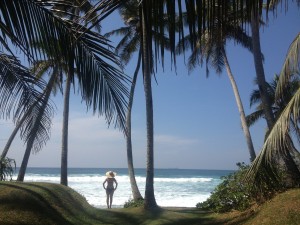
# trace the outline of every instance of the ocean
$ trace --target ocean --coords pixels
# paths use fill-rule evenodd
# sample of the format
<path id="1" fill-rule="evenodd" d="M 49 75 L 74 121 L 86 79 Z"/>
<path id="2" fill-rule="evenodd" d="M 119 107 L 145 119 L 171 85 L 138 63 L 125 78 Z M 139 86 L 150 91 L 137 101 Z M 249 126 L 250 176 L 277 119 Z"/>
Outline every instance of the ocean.
<path id="1" fill-rule="evenodd" d="M 221 177 L 227 175 L 234 171 L 228 170 L 211 170 L 189 169 L 155 169 L 154 188 L 156 201 L 159 206 L 168 207 L 195 207 L 198 202 L 202 202 L 206 200 L 214 189 L 221 181 Z M 117 173 L 118 188 L 115 192 L 112 207 L 123 207 L 124 203 L 133 198 L 132 197 L 130 183 L 127 168 L 69 168 L 68 173 L 68 186 L 72 188 L 85 197 L 88 202 L 92 205 L 99 208 L 106 208 L 106 195 L 104 190 L 102 184 L 105 179 L 105 175 L 106 171 L 111 170 Z M 60 183 L 60 168 L 27 168 L 24 182 L 41 182 Z M 145 181 L 146 169 L 135 169 L 136 180 L 141 194 L 144 195 L 145 187 Z M 16 179 L 17 175 L 16 173 L 12 179 Z"/>

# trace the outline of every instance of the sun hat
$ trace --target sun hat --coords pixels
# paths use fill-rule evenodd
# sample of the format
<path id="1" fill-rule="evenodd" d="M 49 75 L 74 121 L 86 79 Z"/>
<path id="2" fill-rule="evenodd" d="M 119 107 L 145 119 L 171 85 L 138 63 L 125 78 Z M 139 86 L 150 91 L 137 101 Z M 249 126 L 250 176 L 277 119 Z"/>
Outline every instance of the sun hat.
<path id="1" fill-rule="evenodd" d="M 116 175 L 116 173 L 112 171 L 110 171 L 106 172 L 107 179 L 108 178 L 114 178 Z"/>

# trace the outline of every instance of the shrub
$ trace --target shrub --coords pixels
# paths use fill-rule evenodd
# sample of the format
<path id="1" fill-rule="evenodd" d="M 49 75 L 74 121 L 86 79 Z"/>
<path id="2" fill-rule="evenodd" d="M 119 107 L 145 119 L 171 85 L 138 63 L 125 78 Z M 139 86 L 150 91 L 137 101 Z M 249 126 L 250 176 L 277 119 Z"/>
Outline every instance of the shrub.
<path id="1" fill-rule="evenodd" d="M 211 210 L 217 212 L 225 212 L 229 211 L 233 209 L 239 210 L 243 210 L 249 207 L 252 201 L 251 194 L 251 190 L 250 186 L 243 179 L 246 173 L 249 166 L 248 166 L 243 163 L 236 163 L 239 169 L 235 172 L 226 176 L 222 177 L 222 181 L 215 189 L 211 194 L 211 196 L 205 201 L 196 205 L 196 207 L 202 209 L 207 210 Z"/>
<path id="2" fill-rule="evenodd" d="M 270 179 L 269 174 L 262 167 L 256 178 L 260 183 L 258 186 L 256 182 L 248 182 L 245 180 L 245 176 L 250 166 L 244 163 L 237 163 L 238 170 L 233 173 L 223 177 L 222 178 L 223 181 L 219 184 L 211 194 L 211 195 L 205 202 L 197 203 L 196 207 L 202 209 L 207 210 L 211 210 L 215 212 L 227 212 L 231 210 L 238 210 L 242 211 L 250 207 L 253 202 L 262 203 L 267 200 L 274 196 L 275 193 L 279 192 L 284 190 L 284 184 L 283 175 L 282 171 L 277 171 L 278 176 L 276 180 Z"/>
<path id="3" fill-rule="evenodd" d="M 126 203 L 125 201 L 124 208 L 131 208 L 143 206 L 144 202 L 144 199 L 140 199 L 136 200 L 132 199 L 129 199 Z"/>
<path id="4" fill-rule="evenodd" d="M 11 180 L 12 180 L 12 176 L 16 168 L 16 164 L 14 159 L 11 159 L 6 157 L 1 159 L 0 160 L 0 181 Z"/>

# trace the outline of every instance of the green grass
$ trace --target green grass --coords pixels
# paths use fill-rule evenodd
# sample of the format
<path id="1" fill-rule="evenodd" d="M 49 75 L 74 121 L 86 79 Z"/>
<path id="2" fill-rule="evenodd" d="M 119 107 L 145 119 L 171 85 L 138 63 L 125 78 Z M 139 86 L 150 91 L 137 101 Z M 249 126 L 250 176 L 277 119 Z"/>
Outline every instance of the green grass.
<path id="1" fill-rule="evenodd" d="M 141 225 L 187 225 L 199 225 L 248 224 L 256 225 L 267 224 L 286 225 L 299 224 L 300 218 L 300 189 L 296 189 L 280 194 L 270 201 L 259 207 L 253 208 L 245 212 L 233 212 L 225 214 L 219 214 L 204 212 L 194 208 L 159 208 L 153 211 L 146 211 L 142 208 L 118 209 L 98 209 L 88 204 L 84 197 L 79 194 L 72 189 L 58 184 L 41 183 L 0 182 L 0 224 L 14 225 L 46 225 L 51 224 L 68 225 L 75 224 L 86 225 L 91 224 L 96 225 L 100 224 Z"/>

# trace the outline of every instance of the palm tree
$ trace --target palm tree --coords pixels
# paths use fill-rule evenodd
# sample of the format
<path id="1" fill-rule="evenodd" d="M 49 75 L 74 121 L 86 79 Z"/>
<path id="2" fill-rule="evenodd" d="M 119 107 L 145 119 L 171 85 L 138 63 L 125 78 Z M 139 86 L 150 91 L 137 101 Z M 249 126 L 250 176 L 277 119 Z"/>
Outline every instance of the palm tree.
<path id="1" fill-rule="evenodd" d="M 259 21 L 260 17 L 258 13 L 254 8 L 251 13 L 251 26 L 253 45 L 253 54 L 256 73 L 257 81 L 258 86 L 262 101 L 262 104 L 264 112 L 268 127 L 270 130 L 273 127 L 275 120 L 271 107 L 271 101 L 267 93 L 267 89 L 265 76 L 263 64 L 263 59 L 261 53 L 260 39 L 259 30 Z"/>
<path id="2" fill-rule="evenodd" d="M 57 16 L 51 11 L 51 7 L 58 4 L 66 5 L 69 2 L 55 2 L 16 0 L 11 1 L 3 0 L 0 7 L 1 24 L 0 43 L 10 54 L 14 53 L 5 40 L 10 40 L 13 44 L 18 46 L 30 60 L 35 60 L 46 55 L 41 51 L 29 44 L 37 40 L 41 41 L 41 45 L 54 59 L 63 60 L 73 65 L 75 63 L 78 74 L 82 95 L 87 104 L 88 108 L 93 107 L 94 114 L 97 110 L 101 116 L 104 114 L 109 124 L 113 121 L 116 126 L 125 131 L 125 119 L 126 97 L 128 94 L 126 86 L 128 79 L 117 67 L 119 63 L 114 53 L 109 50 L 110 46 L 105 38 L 78 23 L 61 18 Z M 5 111 L 9 113 L 14 105 L 20 105 L 14 113 L 14 118 L 21 118 L 22 114 L 26 113 L 31 101 L 29 97 L 37 99 L 42 95 L 32 88 L 28 89 L 30 83 L 33 83 L 43 91 L 45 82 L 39 82 L 31 76 L 22 77 L 15 71 L 20 71 L 23 67 L 17 68 L 13 67 L 12 60 L 7 63 L 7 57 L 2 57 L 0 61 L 0 65 L 6 68 L 10 65 L 10 73 L 1 73 L 1 80 L 3 80 L 0 91 L 4 93 L 1 97 L 1 110 Z M 102 19 L 116 7 L 116 2 L 105 1 L 103 0 L 95 8 Z M 14 75 L 9 78 L 10 85 L 4 75 Z M 50 45 L 49 40 L 58 40 Z M 39 112 L 35 111 L 36 118 L 40 116 Z M 32 90 L 30 96 L 26 90 Z M 60 46 L 64 47 L 62 52 Z M 23 85 L 21 89 L 20 87 L 19 83 Z M 40 100 L 42 106 L 44 101 Z M 22 95 L 27 94 L 23 99 Z M 20 102 L 19 99 L 20 95 L 22 97 Z M 11 56 L 15 62 L 15 57 Z"/>
<path id="3" fill-rule="evenodd" d="M 268 92 L 267 92 L 272 103 L 272 113 L 273 113 L 276 121 L 300 86 L 299 79 L 299 78 L 296 73 L 291 76 L 289 81 L 286 86 L 285 90 L 281 93 L 280 97 L 277 93 L 277 97 L 275 97 L 276 93 L 276 90 L 278 86 L 279 79 L 279 75 L 275 75 L 272 81 L 271 82 L 266 84 L 268 88 Z M 253 112 L 246 117 L 247 121 L 247 124 L 250 126 L 254 125 L 259 119 L 265 118 L 264 111 L 262 105 L 262 100 L 258 89 L 254 89 L 256 90 L 253 90 L 250 96 L 250 107 L 257 105 L 256 107 L 256 111 Z M 294 118 L 291 118 L 291 124 L 294 124 L 293 128 L 299 137 L 300 139 L 300 134 L 298 130 L 296 125 L 297 123 L 296 121 L 292 120 Z"/>
<path id="4" fill-rule="evenodd" d="M 138 56 L 137 65 L 133 76 L 129 100 L 128 109 L 126 117 L 126 130 L 127 152 L 128 168 L 132 191 L 134 201 L 142 198 L 137 186 L 134 174 L 133 160 L 132 155 L 131 123 L 131 113 L 133 104 L 133 100 L 137 77 L 139 72 L 142 58 L 141 57 L 142 52 L 141 37 L 142 36 L 141 29 L 141 23 L 139 15 L 138 5 L 138 1 L 128 1 L 120 7 L 120 14 L 126 26 L 117 29 L 112 31 L 105 34 L 106 37 L 110 37 L 112 35 L 122 35 L 122 38 L 116 47 L 116 52 L 120 57 L 121 60 L 124 65 L 127 65 L 130 60 L 135 52 L 138 52 Z M 153 31 L 153 40 L 158 40 L 163 39 L 167 46 L 168 41 L 164 35 L 157 32 Z"/>
<path id="5" fill-rule="evenodd" d="M 1 111 L 5 112 L 6 111 L 9 116 L 11 110 L 15 109 L 13 115 L 13 119 L 17 124 L 3 151 L 1 155 L 1 159 L 5 158 L 8 151 L 11 143 L 19 130 L 22 126 L 22 131 L 21 138 L 28 139 L 27 132 L 28 126 L 26 126 L 25 122 L 32 121 L 34 115 L 32 111 L 37 112 L 39 107 L 45 101 L 45 97 L 44 92 L 40 93 L 39 89 L 46 89 L 45 82 L 38 80 L 31 75 L 31 71 L 25 67 L 20 64 L 16 57 L 4 54 L 0 54 L 0 71 L 2 72 L 0 76 L 0 85 L 1 107 Z M 46 107 L 48 113 L 45 114 L 45 119 L 42 123 L 47 121 L 51 116 L 53 110 L 51 104 L 48 104 Z M 47 127 L 46 123 L 42 125 L 46 128 Z"/>
<path id="6" fill-rule="evenodd" d="M 51 121 L 50 116 L 46 116 L 49 112 L 47 108 L 48 101 L 52 90 L 51 86 L 52 87 L 56 79 L 57 72 L 54 72 L 49 81 L 47 86 L 45 90 L 45 96 L 44 101 L 40 106 L 36 113 L 33 113 L 34 116 L 30 122 L 25 126 L 29 126 L 29 129 L 26 129 L 31 132 L 28 134 L 28 138 L 26 142 L 26 148 L 22 162 L 20 167 L 19 172 L 17 179 L 17 181 L 23 181 L 28 163 L 30 154 L 32 150 L 32 147 L 34 147 L 35 151 L 39 151 L 42 147 L 42 143 L 46 143 L 50 136 L 48 132 L 49 132 L 51 125 Z M 47 120 L 46 122 L 44 121 Z"/>
<path id="7" fill-rule="evenodd" d="M 40 60 L 35 62 L 31 70 L 34 75 L 39 79 L 49 71 L 52 67 L 53 70 L 50 76 L 47 86 L 45 90 L 45 102 L 49 99 L 52 92 L 56 93 L 57 86 L 59 87 L 61 85 L 63 72 L 67 71 L 67 65 L 65 65 L 63 61 L 57 62 L 51 59 L 46 60 Z M 40 147 L 37 150 L 35 142 L 40 143 L 42 142 L 38 138 L 38 131 L 41 130 L 40 133 L 48 136 L 42 143 L 46 143 L 46 140 L 50 138 L 46 131 L 45 133 L 43 128 L 45 127 L 44 122 L 40 125 L 40 121 L 45 121 L 45 119 L 36 119 L 34 126 L 38 126 L 34 129 L 29 129 L 31 137 L 27 143 L 25 152 L 17 180 L 22 182 L 24 179 L 25 173 L 29 158 L 30 152 L 32 151 L 32 147 L 34 147 L 35 153 L 41 149 L 41 145 L 36 145 Z M 39 114 L 44 117 L 45 111 L 47 112 L 50 110 L 39 110 Z M 51 128 L 51 120 L 48 123 L 48 127 L 49 133 Z M 16 126 L 15 130 L 18 127 Z M 41 127 L 40 130 L 38 127 Z M 34 44 L 37 45 L 39 44 Z"/>
<path id="8" fill-rule="evenodd" d="M 169 34 L 170 42 L 170 49 L 172 62 L 176 65 L 175 48 L 176 46 L 175 41 L 175 37 L 178 32 L 179 38 L 183 37 L 182 9 L 182 5 L 181 1 L 177 1 L 177 5 L 172 1 L 151 0 L 153 1 L 140 1 L 139 6 L 139 12 L 141 24 L 142 54 L 142 63 L 144 83 L 144 88 L 146 103 L 146 113 L 147 135 L 147 153 L 146 178 L 145 199 L 144 208 L 149 209 L 156 208 L 157 206 L 154 194 L 154 149 L 153 126 L 153 104 L 151 82 L 154 65 L 157 61 L 159 53 L 163 61 L 164 55 L 165 42 L 156 40 L 152 44 L 152 37 L 153 31 L 164 33 L 165 27 L 164 19 L 166 14 L 169 22 L 167 33 Z M 200 28 L 202 25 L 206 26 L 207 17 L 204 11 L 198 14 L 198 21 L 195 21 L 195 8 L 202 10 L 204 8 L 198 4 L 202 4 L 202 1 L 196 1 L 196 5 L 194 1 L 186 1 L 187 5 L 186 6 L 190 25 L 189 30 L 193 37 L 195 33 L 195 25 L 198 24 Z M 179 25 L 177 28 L 176 13 L 178 8 L 180 21 L 179 20 Z M 154 47 L 155 57 L 152 57 L 152 47 Z M 213 5 L 210 9 L 214 10 Z M 196 40 L 193 38 L 192 43 Z M 201 34 L 201 28 L 199 30 Z"/>
<path id="9" fill-rule="evenodd" d="M 251 51 L 252 51 L 252 45 L 251 39 L 244 31 L 241 27 L 234 24 L 230 24 L 230 17 L 228 17 L 226 23 L 223 21 L 215 21 L 215 25 L 212 29 L 210 35 L 208 32 L 204 32 L 198 40 L 196 46 L 191 46 L 191 36 L 189 35 L 185 37 L 182 41 L 178 43 L 177 50 L 179 53 L 183 50 L 186 50 L 192 48 L 192 52 L 188 62 L 188 67 L 190 71 L 195 68 L 198 64 L 202 65 L 204 60 L 206 61 L 206 69 L 207 77 L 209 74 L 209 64 L 220 74 L 225 66 L 227 74 L 232 86 L 236 101 L 240 116 L 242 127 L 247 144 L 251 162 L 255 159 L 256 155 L 254 149 L 253 144 L 248 125 L 247 126 L 246 118 L 242 102 L 239 93 L 238 88 L 231 70 L 228 60 L 225 48 L 227 41 L 231 39 L 240 44 L 244 47 Z M 218 33 L 221 28 L 222 28 L 223 33 L 221 37 Z"/>
<path id="10" fill-rule="evenodd" d="M 139 50 L 138 59 L 135 71 L 132 80 L 126 117 L 126 127 L 127 159 L 128 169 L 133 199 L 136 200 L 143 198 L 139 190 L 136 182 L 133 161 L 132 149 L 131 128 L 131 115 L 134 95 L 137 78 L 140 68 L 141 61 L 140 28 L 140 22 L 138 19 L 138 9 L 137 7 L 138 3 L 135 1 L 127 1 L 120 9 L 120 13 L 122 18 L 127 26 L 112 31 L 105 34 L 106 37 L 110 37 L 112 35 L 124 35 L 122 39 L 116 47 L 116 54 L 120 55 L 121 62 L 125 65 L 127 65 L 135 51 Z"/>
<path id="11" fill-rule="evenodd" d="M 69 115 L 69 107 L 70 95 L 71 83 L 74 82 L 74 75 L 75 71 L 74 66 L 74 52 L 72 52 L 70 58 L 69 62 L 66 62 L 65 65 L 62 65 L 62 68 L 66 68 L 64 70 L 66 77 L 64 96 L 63 118 L 62 131 L 62 141 L 61 162 L 61 172 L 60 183 L 67 186 L 68 184 L 68 137 Z M 52 7 L 59 10 L 59 12 L 63 9 L 69 13 L 66 15 L 59 13 L 60 16 L 68 18 L 69 16 L 70 21 L 75 22 L 82 12 L 87 13 L 92 12 L 90 16 L 93 18 L 93 22 L 95 23 L 97 19 L 97 14 L 92 11 L 93 7 L 89 1 L 85 0 L 76 0 L 72 6 L 56 6 Z"/>
<path id="12" fill-rule="evenodd" d="M 173 62 L 176 63 L 175 50 L 175 39 L 177 32 L 179 40 L 184 37 L 184 32 L 182 18 L 182 8 L 183 4 L 180 0 L 176 4 L 172 1 L 151 0 L 153 1 L 140 1 L 139 8 L 141 17 L 142 33 L 142 60 L 144 80 L 144 87 L 146 99 L 147 127 L 147 172 L 145 198 L 145 208 L 155 208 L 156 204 L 154 196 L 153 179 L 154 172 L 153 169 L 153 153 L 154 148 L 153 143 L 153 108 L 151 86 L 151 74 L 153 74 L 153 66 L 157 59 L 153 60 L 151 53 L 153 45 L 157 56 L 160 52 L 162 60 L 164 56 L 164 42 L 160 45 L 154 40 L 154 46 L 151 39 L 152 35 L 153 25 L 155 31 L 163 31 L 164 27 L 162 19 L 166 13 L 169 21 L 169 27 L 168 32 L 170 40 L 170 49 Z M 207 30 L 209 34 L 214 29 L 210 29 L 214 26 L 214 21 L 221 21 L 229 16 L 233 14 L 235 23 L 246 25 L 252 17 L 252 31 L 254 58 L 259 85 L 260 93 L 263 99 L 265 112 L 268 117 L 268 125 L 271 130 L 274 121 L 271 111 L 271 105 L 268 99 L 265 84 L 259 36 L 259 25 L 258 20 L 262 15 L 262 11 L 264 4 L 264 0 L 242 1 L 234 1 L 233 13 L 229 10 L 232 6 L 232 1 L 218 1 L 216 6 L 216 1 L 198 0 L 185 1 L 186 11 L 188 15 L 189 32 L 191 36 L 191 45 L 195 46 L 199 37 L 203 32 Z M 176 30 L 176 13 L 177 9 L 179 16 L 179 28 Z M 273 4 L 281 0 L 267 1 L 267 9 Z M 246 16 L 241 20 L 237 13 L 241 13 Z M 222 30 L 220 30 L 219 35 L 222 36 Z"/>
<path id="13" fill-rule="evenodd" d="M 300 173 L 291 155 L 292 155 L 291 151 L 294 150 L 291 139 L 293 130 L 299 130 L 298 122 L 299 120 L 299 108 L 300 87 L 294 93 L 284 108 L 277 116 L 277 119 L 273 128 L 269 132 L 261 151 L 251 166 L 248 173 L 247 178 L 249 181 L 253 182 L 260 187 L 263 183 L 262 177 L 259 175 L 261 170 L 267 171 L 266 172 L 271 184 L 279 178 L 278 167 L 274 161 L 274 155 L 282 157 L 285 161 L 285 165 L 291 179 L 291 186 L 299 186 Z M 279 78 L 276 88 L 275 97 L 275 102 L 283 96 L 292 76 L 299 73 L 300 54 L 299 50 L 300 42 L 300 32 L 290 46 L 289 50 L 282 69 Z"/>

